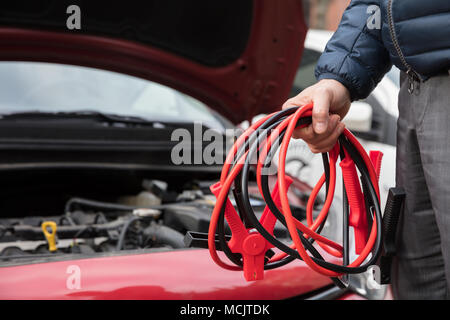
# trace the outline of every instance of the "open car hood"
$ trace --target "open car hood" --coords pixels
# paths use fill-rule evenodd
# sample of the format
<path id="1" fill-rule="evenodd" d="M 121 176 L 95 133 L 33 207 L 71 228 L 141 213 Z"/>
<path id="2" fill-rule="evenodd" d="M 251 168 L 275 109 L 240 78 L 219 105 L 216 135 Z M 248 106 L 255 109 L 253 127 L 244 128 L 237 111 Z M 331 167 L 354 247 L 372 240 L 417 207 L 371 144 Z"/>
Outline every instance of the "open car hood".
<path id="1" fill-rule="evenodd" d="M 79 65 L 109 70 L 132 75 L 161 83 L 181 91 L 202 101 L 234 123 L 251 119 L 254 115 L 278 110 L 288 95 L 301 57 L 306 30 L 301 0 L 227 0 L 213 1 L 207 0 L 185 1 L 181 0 L 112 2 L 104 0 L 88 1 L 45 0 L 21 1 L 3 1 L 0 5 L 0 61 L 38 61 Z M 67 12 L 69 7 L 74 4 L 80 8 L 80 29 L 69 30 L 66 23 L 76 11 Z"/>

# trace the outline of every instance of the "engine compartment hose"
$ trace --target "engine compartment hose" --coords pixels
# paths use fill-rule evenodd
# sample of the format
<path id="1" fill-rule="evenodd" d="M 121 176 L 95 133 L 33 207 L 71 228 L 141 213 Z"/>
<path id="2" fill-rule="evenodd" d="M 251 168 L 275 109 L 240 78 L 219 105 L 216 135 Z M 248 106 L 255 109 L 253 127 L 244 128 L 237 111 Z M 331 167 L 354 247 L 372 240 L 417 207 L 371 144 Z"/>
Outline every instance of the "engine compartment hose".
<path id="1" fill-rule="evenodd" d="M 380 207 L 378 179 L 382 154 L 378 152 L 370 157 L 352 133 L 345 129 L 332 149 L 327 153 L 322 154 L 324 172 L 310 194 L 306 208 L 306 223 L 299 221 L 293 216 L 288 197 L 289 177 L 286 173 L 286 157 L 290 140 L 295 129 L 310 125 L 312 121 L 312 103 L 302 107 L 294 107 L 270 114 L 255 122 L 238 138 L 226 157 L 218 184 L 214 185 L 216 198 L 216 202 L 209 225 L 208 246 L 211 257 L 216 264 L 228 270 L 243 270 L 247 280 L 256 280 L 262 278 L 258 268 L 266 270 L 278 268 L 297 259 L 304 261 L 311 269 L 323 275 L 331 277 L 336 284 L 343 286 L 342 281 L 338 278 L 344 275 L 365 272 L 368 267 L 376 263 L 382 251 L 382 215 Z M 343 216 L 343 245 L 321 235 L 334 198 L 338 161 L 343 177 Z M 250 203 L 249 188 L 250 171 L 256 171 L 256 181 L 259 191 L 266 204 L 267 211 L 258 219 Z M 272 230 L 276 220 L 288 229 L 292 244 L 288 245 L 275 237 Z M 279 151 L 276 186 L 270 191 L 268 176 L 275 174 L 271 168 L 273 157 Z M 317 216 L 313 216 L 317 196 L 325 185 L 325 202 Z M 348 237 L 351 226 L 354 233 L 356 258 L 350 262 L 350 250 Z M 278 253 L 269 259 L 262 260 L 261 256 L 270 248 L 277 248 Z M 216 235 L 221 249 L 230 262 L 222 261 L 216 250 Z M 225 233 L 225 219 L 232 230 L 231 240 L 227 241 Z M 234 196 L 239 215 L 229 203 L 229 194 Z M 323 258 L 325 253 L 329 259 Z"/>
<path id="2" fill-rule="evenodd" d="M 175 249 L 185 248 L 184 239 L 184 235 L 177 231 L 164 225 L 156 223 L 157 222 L 152 222 L 149 227 L 145 228 L 143 234 L 146 239 L 145 242 L 152 241 L 159 243 L 163 243 L 168 245 Z"/>

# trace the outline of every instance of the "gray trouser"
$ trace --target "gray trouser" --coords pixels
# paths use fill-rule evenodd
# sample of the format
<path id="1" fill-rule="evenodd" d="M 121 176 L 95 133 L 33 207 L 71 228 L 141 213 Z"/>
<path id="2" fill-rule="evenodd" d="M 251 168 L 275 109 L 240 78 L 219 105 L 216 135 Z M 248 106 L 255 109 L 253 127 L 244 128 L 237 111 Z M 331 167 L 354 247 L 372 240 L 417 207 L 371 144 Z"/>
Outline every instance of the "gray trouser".
<path id="1" fill-rule="evenodd" d="M 450 111 L 450 76 L 446 75 L 434 77 L 421 84 L 419 93 L 408 94 L 408 83 L 406 76 L 402 73 L 399 100 L 399 113 L 397 137 L 397 170 L 396 181 L 397 185 L 405 188 L 407 195 L 405 209 L 400 219 L 397 240 L 397 256 L 394 260 L 392 274 L 393 278 L 392 285 L 395 299 L 446 299 L 450 297 Z"/>

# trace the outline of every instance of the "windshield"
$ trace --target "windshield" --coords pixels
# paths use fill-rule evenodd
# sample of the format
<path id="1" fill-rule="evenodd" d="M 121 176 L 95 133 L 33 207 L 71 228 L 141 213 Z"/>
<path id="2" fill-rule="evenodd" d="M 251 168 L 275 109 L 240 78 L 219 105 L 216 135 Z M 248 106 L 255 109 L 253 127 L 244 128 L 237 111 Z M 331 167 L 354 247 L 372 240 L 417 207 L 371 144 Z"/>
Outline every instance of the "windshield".
<path id="1" fill-rule="evenodd" d="M 45 63 L 25 62 L 0 62 L 0 114 L 6 114 L 28 112 L 46 112 L 44 113 L 90 111 L 127 116 L 135 116 L 154 121 L 175 122 L 201 122 L 211 127 L 221 129 L 223 126 L 214 112 L 201 102 L 176 90 L 153 82 L 122 74 L 108 71 L 77 66 Z"/>

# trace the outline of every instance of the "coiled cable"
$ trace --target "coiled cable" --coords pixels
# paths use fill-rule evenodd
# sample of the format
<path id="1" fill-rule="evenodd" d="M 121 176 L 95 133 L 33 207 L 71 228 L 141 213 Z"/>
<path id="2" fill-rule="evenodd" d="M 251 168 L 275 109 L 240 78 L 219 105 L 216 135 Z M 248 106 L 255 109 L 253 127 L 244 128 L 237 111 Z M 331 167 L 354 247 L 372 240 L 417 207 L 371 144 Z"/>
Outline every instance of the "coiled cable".
<path id="1" fill-rule="evenodd" d="M 302 107 L 293 107 L 264 117 L 252 125 L 238 138 L 228 154 L 223 167 L 220 180 L 221 187 L 211 219 L 209 228 L 208 243 L 210 254 L 215 263 L 228 270 L 242 270 L 242 260 L 239 254 L 232 252 L 225 238 L 224 225 L 226 200 L 232 189 L 239 213 L 271 244 L 281 251 L 266 261 L 264 269 L 275 269 L 296 259 L 303 260 L 310 268 L 319 273 L 331 277 L 339 286 L 344 284 L 337 278 L 345 274 L 361 273 L 376 262 L 381 252 L 382 236 L 381 224 L 382 219 L 379 196 L 378 178 L 370 158 L 354 136 L 345 128 L 333 149 L 322 155 L 324 173 L 313 190 L 307 204 L 307 225 L 293 217 L 287 195 L 285 163 L 289 142 L 295 129 L 311 124 L 312 104 Z M 348 239 L 349 227 L 348 216 L 349 206 L 346 193 L 343 187 L 343 207 L 343 246 L 321 235 L 333 199 L 336 182 L 336 163 L 339 157 L 341 161 L 347 157 L 353 161 L 361 175 L 364 196 L 370 205 L 367 209 L 373 221 L 366 243 L 357 258 L 350 263 Z M 251 206 L 248 190 L 249 176 L 251 169 L 255 167 L 256 158 L 256 177 L 259 190 L 266 204 L 272 213 L 289 231 L 293 244 L 289 246 L 274 237 L 260 222 Z M 278 208 L 270 192 L 267 171 L 278 146 L 280 146 L 277 173 L 281 208 Z M 315 220 L 312 215 L 315 199 L 324 184 L 326 189 L 326 201 Z M 328 254 L 342 259 L 342 264 L 328 262 L 313 245 L 314 241 Z M 216 252 L 215 241 L 216 233 L 219 239 L 220 247 L 232 264 L 222 261 Z"/>

